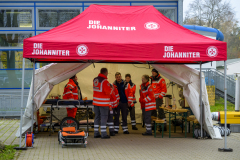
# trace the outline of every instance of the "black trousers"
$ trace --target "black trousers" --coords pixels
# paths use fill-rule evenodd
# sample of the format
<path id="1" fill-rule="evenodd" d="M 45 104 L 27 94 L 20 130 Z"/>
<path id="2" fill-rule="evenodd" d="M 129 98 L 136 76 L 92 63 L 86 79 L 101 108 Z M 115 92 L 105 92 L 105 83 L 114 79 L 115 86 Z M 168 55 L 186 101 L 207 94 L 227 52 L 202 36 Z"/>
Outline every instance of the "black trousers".
<path id="1" fill-rule="evenodd" d="M 98 106 L 94 106 L 95 119 L 94 120 L 94 136 L 96 136 L 100 135 L 99 130 L 99 125 L 101 129 L 101 136 L 103 137 L 107 135 L 106 129 L 107 119 L 108 121 L 109 106 L 104 107 Z"/>
<path id="2" fill-rule="evenodd" d="M 160 108 L 163 103 L 163 99 L 157 98 L 156 101 L 156 110 L 153 110 L 151 115 L 160 118 L 158 119 L 162 119 L 166 118 L 165 114 L 163 109 Z"/>
<path id="3" fill-rule="evenodd" d="M 135 106 L 133 106 L 130 111 L 130 115 L 131 121 L 132 126 L 136 126 L 135 112 Z"/>
<path id="4" fill-rule="evenodd" d="M 142 117 L 143 125 L 145 125 L 145 108 L 142 108 Z"/>
<path id="5" fill-rule="evenodd" d="M 128 131 L 127 123 L 128 107 L 128 103 L 125 103 L 119 102 L 119 104 L 117 108 L 114 108 L 114 131 L 118 131 L 117 132 L 119 131 L 119 120 L 120 112 L 121 110 L 123 124 L 122 125 L 123 132 Z"/>
<path id="6" fill-rule="evenodd" d="M 148 133 L 152 133 L 152 129 L 151 118 L 152 110 L 148 111 L 145 111 L 145 118 L 146 132 Z"/>
<path id="7" fill-rule="evenodd" d="M 109 132 L 113 132 L 114 130 L 113 116 L 113 109 L 111 112 L 109 109 L 108 118 L 107 125 L 109 129 Z"/>

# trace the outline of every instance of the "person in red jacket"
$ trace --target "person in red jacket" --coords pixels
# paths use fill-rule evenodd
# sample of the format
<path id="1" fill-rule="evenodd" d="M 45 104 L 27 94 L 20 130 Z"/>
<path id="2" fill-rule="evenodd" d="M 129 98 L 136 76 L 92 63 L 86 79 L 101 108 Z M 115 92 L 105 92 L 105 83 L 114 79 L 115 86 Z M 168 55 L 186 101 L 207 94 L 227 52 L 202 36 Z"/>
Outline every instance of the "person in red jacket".
<path id="1" fill-rule="evenodd" d="M 113 91 L 113 90 L 110 85 L 110 84 L 107 80 L 108 72 L 107 68 L 103 68 L 100 70 L 100 74 L 97 77 L 93 79 L 93 101 L 95 117 L 94 122 L 94 138 L 100 138 L 105 139 L 110 138 L 106 131 L 106 125 L 108 118 L 109 109 L 110 103 L 110 97 Z M 99 126 L 101 120 L 101 134 L 100 136 L 99 130 Z"/>
<path id="2" fill-rule="evenodd" d="M 112 86 L 113 91 L 110 98 L 110 102 L 109 111 L 107 124 L 109 128 L 110 136 L 115 136 L 114 129 L 114 128 L 113 118 L 114 114 L 113 110 L 115 107 L 116 109 L 119 103 L 119 99 L 120 99 L 119 97 L 118 90 L 116 89 L 117 88 L 112 85 L 114 84 L 110 84 L 111 88 Z"/>
<path id="3" fill-rule="evenodd" d="M 158 117 L 160 119 L 165 119 L 166 117 L 164 113 L 164 110 L 159 107 L 163 104 L 163 97 L 166 95 L 167 91 L 166 83 L 164 78 L 162 78 L 156 69 L 152 69 L 152 76 L 150 77 L 151 79 L 151 84 L 153 88 L 155 96 L 156 102 L 156 106 L 158 113 L 158 115 L 156 111 L 155 110 L 152 114 L 152 116 Z M 165 123 L 164 128 L 165 132 L 167 127 L 166 124 L 166 123 Z"/>
<path id="4" fill-rule="evenodd" d="M 75 75 L 69 79 L 69 81 L 64 88 L 63 97 L 63 99 L 72 100 L 77 100 L 79 99 L 78 95 L 79 91 L 77 83 L 76 85 L 78 79 L 76 75 Z M 77 108 L 67 108 L 67 113 L 68 117 L 72 117 L 75 118 L 77 112 Z"/>
<path id="5" fill-rule="evenodd" d="M 138 128 L 136 126 L 135 111 L 135 107 L 134 105 L 136 102 L 135 94 L 136 90 L 136 86 L 131 80 L 131 76 L 130 74 L 126 74 L 125 77 L 125 81 L 127 82 L 127 86 L 126 86 L 128 90 L 130 90 L 129 100 L 131 101 L 131 106 L 129 107 L 131 122 L 132 126 L 132 130 L 138 130 Z"/>
<path id="6" fill-rule="evenodd" d="M 151 119 L 151 115 L 152 111 L 156 110 L 156 106 L 154 92 L 152 87 L 149 83 L 149 76 L 147 75 L 143 75 L 142 78 L 142 83 L 140 87 L 141 88 L 140 92 L 140 96 L 139 101 L 143 106 L 142 106 L 145 110 L 145 118 L 146 132 L 141 134 L 144 135 L 152 135 Z"/>

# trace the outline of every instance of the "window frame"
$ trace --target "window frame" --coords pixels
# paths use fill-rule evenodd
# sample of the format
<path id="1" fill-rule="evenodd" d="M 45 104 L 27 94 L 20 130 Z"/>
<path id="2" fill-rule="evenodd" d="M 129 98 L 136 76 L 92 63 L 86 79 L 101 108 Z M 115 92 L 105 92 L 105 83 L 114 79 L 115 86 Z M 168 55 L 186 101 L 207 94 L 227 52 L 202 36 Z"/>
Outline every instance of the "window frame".
<path id="1" fill-rule="evenodd" d="M 17 70 L 22 69 L 22 64 L 20 68 L 16 68 L 16 63 L 17 62 L 23 62 L 23 59 L 20 60 L 22 61 L 16 61 L 16 56 L 15 54 L 15 61 L 14 59 L 15 67 L 15 68 L 1 68 L 0 66 L 0 70 Z M 15 53 L 16 54 L 16 52 L 22 52 L 23 55 L 23 49 L 13 49 L 15 50 L 10 49 L 8 50 L 0 50 L 0 52 L 5 52 L 10 51 Z M 29 69 L 29 67 L 26 67 L 27 63 L 26 62 L 27 60 L 30 61 L 30 60 L 26 59 L 25 60 L 25 69 Z M 4 62 L 5 61 L 0 61 L 0 63 Z"/>
<path id="2" fill-rule="evenodd" d="M 32 37 L 35 36 L 35 31 L 27 31 L 21 30 L 23 31 L 0 31 L 0 34 L 16 34 L 16 33 L 20 34 L 24 33 L 28 33 L 32 34 Z M 0 45 L 0 50 L 9 50 L 14 49 L 14 50 L 18 49 L 22 50 L 24 48 L 22 47 L 1 47 Z"/>
<path id="3" fill-rule="evenodd" d="M 45 31 L 36 31 L 36 35 L 38 35 L 42 33 L 49 31 L 47 30 Z"/>
<path id="4" fill-rule="evenodd" d="M 15 7 L 0 7 L 0 9 L 12 9 L 10 10 L 15 9 L 28 9 L 32 10 L 32 27 L 0 27 L 0 30 L 34 30 L 35 28 L 35 27 L 34 23 L 35 25 L 34 20 L 34 7 L 19 7 L 21 8 L 17 7 L 13 6 Z"/>
<path id="5" fill-rule="evenodd" d="M 64 10 L 79 9 L 81 15 L 82 11 L 82 7 L 36 7 L 36 30 L 49 30 L 54 28 L 56 27 L 40 27 L 39 24 L 39 10 L 43 9 L 48 10 L 46 9 L 53 10 Z"/>
<path id="6" fill-rule="evenodd" d="M 177 10 L 178 12 L 177 7 L 154 7 L 158 10 L 159 9 L 174 9 L 175 11 L 175 16 L 174 14 L 175 18 L 175 21 L 173 22 L 178 23 L 178 15 Z"/>

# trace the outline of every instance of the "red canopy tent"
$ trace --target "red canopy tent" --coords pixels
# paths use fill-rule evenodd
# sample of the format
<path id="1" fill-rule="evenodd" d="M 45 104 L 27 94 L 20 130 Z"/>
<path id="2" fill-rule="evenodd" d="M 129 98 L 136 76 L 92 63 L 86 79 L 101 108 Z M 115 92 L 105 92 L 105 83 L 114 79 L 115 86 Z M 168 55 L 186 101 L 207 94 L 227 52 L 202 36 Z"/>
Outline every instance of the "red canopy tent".
<path id="1" fill-rule="evenodd" d="M 51 30 L 36 36 L 24 40 L 23 55 L 24 58 L 35 59 L 36 62 L 98 62 L 150 63 L 191 63 L 226 60 L 227 58 L 226 50 L 227 46 L 226 43 L 208 38 L 193 32 L 181 26 L 167 18 L 152 6 L 108 6 L 92 5 L 82 13 L 73 19 Z"/>
<path id="2" fill-rule="evenodd" d="M 152 6 L 108 6 L 92 5 L 78 16 L 67 22 L 51 30 L 36 36 L 24 40 L 23 54 L 23 58 L 27 58 L 34 62 L 55 62 L 59 63 L 64 62 L 73 62 L 122 63 L 174 64 L 178 64 L 199 63 L 201 68 L 201 64 L 210 61 L 227 61 L 227 43 L 208 38 L 193 32 L 181 26 L 167 18 Z M 32 106 L 34 106 L 34 89 L 32 89 Z M 202 110 L 201 92 L 200 89 L 200 105 Z M 23 82 L 24 80 L 24 62 L 23 64 Z M 225 108 L 226 106 L 226 89 L 225 91 Z M 34 75 L 32 85 L 34 86 Z M 33 69 L 33 76 L 36 70 Z M 22 99 L 23 97 L 23 89 L 22 91 Z M 203 135 L 201 130 L 202 138 Z M 200 71 L 201 78 L 201 69 Z M 226 79 L 225 84 L 226 87 Z M 21 134 L 21 126 L 20 131 Z"/>

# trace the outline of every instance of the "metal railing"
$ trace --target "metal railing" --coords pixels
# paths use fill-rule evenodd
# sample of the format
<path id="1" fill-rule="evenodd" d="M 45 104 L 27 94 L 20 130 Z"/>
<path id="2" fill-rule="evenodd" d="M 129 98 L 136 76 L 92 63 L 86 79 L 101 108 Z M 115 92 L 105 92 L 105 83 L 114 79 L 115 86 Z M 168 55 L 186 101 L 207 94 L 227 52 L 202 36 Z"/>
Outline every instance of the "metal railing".
<path id="1" fill-rule="evenodd" d="M 212 85 L 214 85 L 216 90 L 215 89 L 215 94 L 223 98 L 224 96 L 224 73 L 221 72 L 215 69 L 202 69 L 203 74 L 204 72 L 205 77 L 205 81 L 207 86 Z M 227 81 L 227 100 L 232 103 L 235 104 L 235 87 L 236 83 L 234 78 L 232 76 L 228 76 L 226 77 Z"/>
<path id="2" fill-rule="evenodd" d="M 11 116 L 17 117 L 20 116 L 21 112 L 20 113 L 21 105 L 20 107 L 21 101 L 21 95 L 7 94 L 0 94 L 0 117 L 5 117 L 3 118 Z M 24 106 L 26 106 L 27 102 L 28 95 L 24 95 Z"/>

